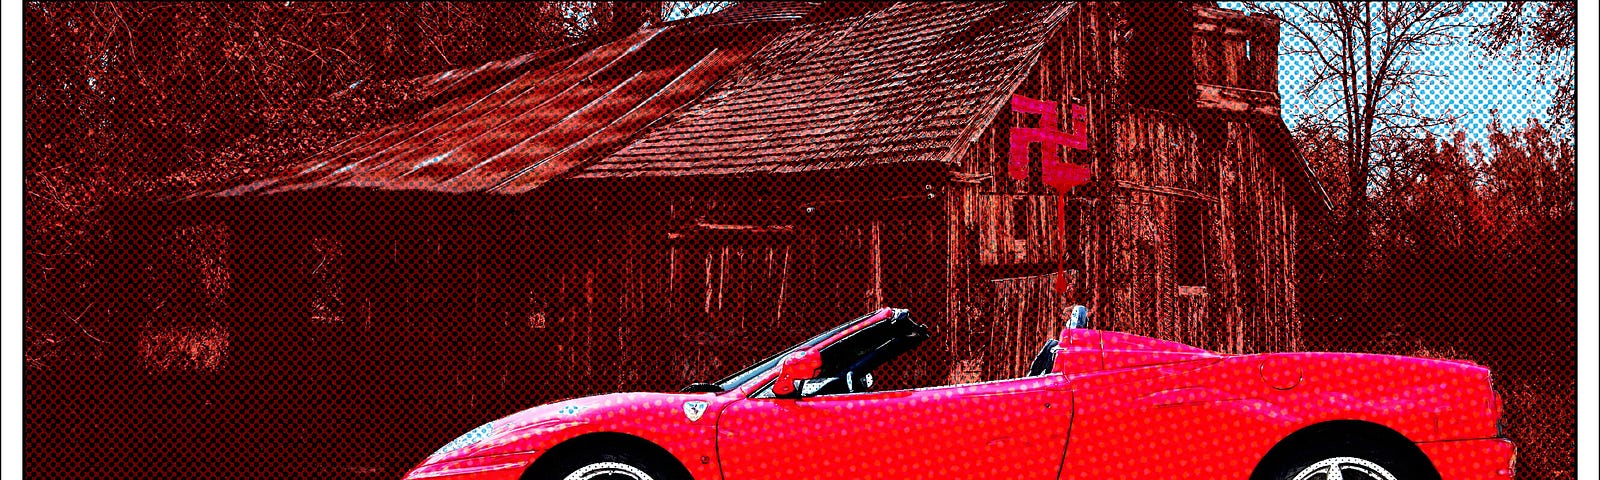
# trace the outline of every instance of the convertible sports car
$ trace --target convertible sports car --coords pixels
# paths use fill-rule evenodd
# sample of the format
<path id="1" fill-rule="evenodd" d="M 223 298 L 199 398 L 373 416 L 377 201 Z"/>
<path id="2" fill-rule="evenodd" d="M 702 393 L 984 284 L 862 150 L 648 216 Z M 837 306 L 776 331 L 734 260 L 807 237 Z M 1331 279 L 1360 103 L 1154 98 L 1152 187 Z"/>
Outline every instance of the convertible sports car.
<path id="1" fill-rule="evenodd" d="M 406 479 L 723 479 L 993 478 L 1030 479 L 1183 478 L 1315 480 L 1483 479 L 1512 477 L 1514 446 L 1499 435 L 1500 402 L 1486 368 L 1467 362 L 1345 353 L 1220 354 L 1169 341 L 1084 328 L 1087 310 L 1077 306 L 1059 339 L 1049 339 L 1024 376 L 1007 380 L 896 391 L 874 391 L 873 371 L 929 338 L 928 328 L 913 321 L 905 310 L 885 309 L 838 326 L 715 383 L 691 385 L 679 393 L 621 393 L 571 400 L 530 409 L 474 429 L 438 450 L 407 474 Z"/>

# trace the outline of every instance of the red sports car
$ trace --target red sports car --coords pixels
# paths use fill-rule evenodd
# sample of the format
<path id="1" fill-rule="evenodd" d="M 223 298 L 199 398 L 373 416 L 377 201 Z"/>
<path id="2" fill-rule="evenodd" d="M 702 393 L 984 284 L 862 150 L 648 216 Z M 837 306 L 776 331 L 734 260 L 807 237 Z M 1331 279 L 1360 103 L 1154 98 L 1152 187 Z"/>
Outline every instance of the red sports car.
<path id="1" fill-rule="evenodd" d="M 407 474 L 407 479 L 776 479 L 961 478 L 1053 479 L 1170 478 L 1320 480 L 1475 479 L 1510 478 L 1515 447 L 1499 435 L 1500 402 L 1486 368 L 1467 362 L 1345 353 L 1220 354 L 1173 342 L 1115 332 L 1078 328 L 1088 316 L 1079 306 L 1059 339 L 1049 339 L 1025 376 L 1007 380 L 906 390 L 874 391 L 873 371 L 928 338 L 928 330 L 899 309 L 884 309 L 832 329 L 717 382 L 691 385 L 681 393 L 621 393 L 571 400 L 530 409 L 476 428 L 441 448 Z"/>

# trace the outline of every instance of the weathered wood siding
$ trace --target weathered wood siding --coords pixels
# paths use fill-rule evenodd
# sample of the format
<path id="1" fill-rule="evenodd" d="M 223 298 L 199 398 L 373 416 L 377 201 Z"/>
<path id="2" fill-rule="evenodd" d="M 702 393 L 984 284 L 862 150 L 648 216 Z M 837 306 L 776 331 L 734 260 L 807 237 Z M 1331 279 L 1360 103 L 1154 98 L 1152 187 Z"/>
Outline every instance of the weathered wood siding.
<path id="1" fill-rule="evenodd" d="M 1024 374 L 1045 339 L 1052 338 L 1059 334 L 1062 325 L 1054 320 L 1071 304 L 1067 299 L 1072 295 L 1058 293 L 1053 289 L 1058 277 L 1054 273 L 1032 276 L 990 279 L 986 282 L 984 296 L 978 299 L 983 309 L 992 312 L 990 320 L 981 327 L 981 335 L 973 340 L 987 341 L 989 345 L 1017 346 L 1013 348 L 996 349 L 988 352 L 997 356 L 985 358 L 983 378 L 990 379 L 1014 378 Z M 1071 271 L 1070 276 L 1074 277 L 1078 274 Z"/>
<path id="2" fill-rule="evenodd" d="M 1250 120 L 1276 106 L 1276 23 L 1205 7 L 1081 4 L 1043 52 L 1037 67 L 1014 93 L 1027 97 L 1089 107 L 1089 151 L 1065 150 L 1064 159 L 1091 168 L 1092 182 L 1067 194 L 1065 236 L 1060 233 L 1059 197 L 1040 182 L 1038 153 L 1028 180 L 1011 179 L 1007 173 L 1010 127 L 1035 127 L 1036 118 L 1003 109 L 991 124 L 976 132 L 948 189 L 950 313 L 961 338 L 950 341 L 959 362 L 951 380 L 995 379 L 1013 375 L 1062 324 L 1064 308 L 1081 302 L 1095 311 L 1095 327 L 1151 335 L 1224 351 L 1240 352 L 1297 348 L 1300 328 L 1294 292 L 1293 251 L 1297 213 L 1289 199 L 1283 154 L 1265 150 Z M 1071 280 L 1067 293 L 1056 293 L 1051 286 L 1064 264 Z M 1173 35 L 1189 35 L 1190 42 L 1173 44 Z"/>
<path id="3" fill-rule="evenodd" d="M 1115 126 L 1114 180 L 1108 179 L 1113 214 L 1108 268 L 1111 303 L 1098 306 L 1107 327 L 1139 334 L 1156 336 L 1208 346 L 1208 341 L 1193 333 L 1198 329 L 1180 327 L 1179 286 L 1204 289 L 1206 285 L 1181 285 L 1176 273 L 1183 262 L 1204 262 L 1205 258 L 1182 258 L 1180 242 L 1193 239 L 1180 238 L 1179 202 L 1195 202 L 1206 207 L 1200 210 L 1208 213 L 1215 201 L 1215 163 L 1204 162 L 1197 153 L 1197 136 L 1186 117 L 1148 108 L 1132 107 L 1124 111 Z M 1190 322 L 1208 323 L 1203 312 L 1197 315 L 1195 302 L 1201 298 L 1191 294 L 1184 299 Z"/>
<path id="4" fill-rule="evenodd" d="M 1219 227 L 1215 249 L 1221 265 L 1230 266 L 1212 278 L 1220 288 L 1217 295 L 1225 298 L 1212 313 L 1227 319 L 1224 339 L 1214 340 L 1218 349 L 1235 352 L 1250 352 L 1300 348 L 1302 327 L 1296 294 L 1295 278 L 1296 227 L 1300 214 L 1291 203 L 1283 166 L 1262 147 L 1261 136 L 1246 122 L 1226 121 L 1208 131 L 1208 144 L 1217 146 L 1211 150 L 1219 166 L 1219 202 L 1216 223 Z"/>
<path id="5" fill-rule="evenodd" d="M 1060 331 L 1066 307 L 1076 303 L 1096 304 L 1094 286 L 1104 274 L 1103 231 L 1109 216 L 1095 186 L 1080 188 L 1063 198 L 1041 183 L 1040 176 L 1041 155 L 1035 152 L 1029 179 L 1019 181 L 1008 176 L 1010 127 L 1037 127 L 1037 116 L 1018 114 L 1005 107 L 990 124 L 974 132 L 945 204 L 950 218 L 950 312 L 960 337 L 949 341 L 962 364 L 952 376 L 952 381 L 1015 377 L 1047 339 Z M 1110 74 L 1111 36 L 1109 11 L 1117 7 L 1107 4 L 1084 4 L 1077 7 L 1061 30 L 1048 41 L 1034 70 L 1015 91 L 1016 95 L 1089 107 L 1087 151 L 1063 149 L 1065 160 L 1086 165 L 1098 173 L 1110 159 L 1112 136 L 1107 115 L 1114 110 L 1111 93 L 1099 80 Z M 1070 290 L 1065 294 L 1054 291 L 1054 284 L 1065 263 Z M 1065 210 L 1065 237 L 1060 220 Z"/>
<path id="6" fill-rule="evenodd" d="M 442 196 L 389 197 L 383 202 L 284 201 L 279 209 L 337 211 L 342 215 L 289 224 L 242 217 L 230 225 L 239 240 L 229 264 L 237 288 L 229 296 L 234 374 L 246 385 L 270 385 L 274 388 L 233 392 L 243 398 L 262 398 L 262 419 L 320 405 L 349 406 L 325 413 L 340 432 L 265 428 L 245 429 L 264 443 L 294 451 L 335 434 L 393 454 L 385 462 L 403 462 L 427 454 L 414 449 L 449 441 L 448 435 L 525 407 L 561 398 L 616 391 L 677 389 L 690 382 L 714 380 L 827 328 L 885 305 L 910 308 L 942 338 L 953 337 L 943 319 L 946 237 L 938 191 L 918 172 L 898 171 L 838 182 L 854 188 L 820 191 L 799 185 L 723 183 L 632 186 L 529 198 L 489 200 Z M 886 370 L 880 382 L 886 388 L 932 385 L 944 380 L 951 366 L 947 350 L 936 344 Z M 380 410 L 362 409 L 373 400 L 352 396 L 354 391 L 384 399 Z"/>
<path id="7" fill-rule="evenodd" d="M 1113 81 L 1123 86 L 1113 131 L 1117 137 L 1113 165 L 1099 179 L 1115 188 L 1102 189 L 1116 206 L 1108 233 L 1110 284 L 1095 287 L 1110 290 L 1111 303 L 1096 306 L 1104 327 L 1167 338 L 1221 351 L 1246 352 L 1298 348 L 1301 328 L 1294 291 L 1295 223 L 1298 213 L 1290 201 L 1286 171 L 1291 171 L 1292 153 L 1267 150 L 1251 120 L 1277 114 L 1277 23 L 1267 18 L 1195 5 L 1129 7 L 1148 17 L 1117 22 L 1123 28 L 1187 33 L 1190 42 L 1175 47 L 1150 47 L 1140 42 L 1170 42 L 1170 38 L 1130 33 L 1115 54 Z M 1194 85 L 1181 95 L 1153 96 L 1145 92 L 1152 82 L 1180 82 Z M 1140 57 L 1162 48 L 1173 57 Z"/>
<path id="8" fill-rule="evenodd" d="M 616 331 L 649 337 L 640 341 L 619 338 L 622 346 L 649 344 L 660 351 L 638 353 L 653 359 L 673 358 L 670 371 L 641 364 L 637 378 L 619 378 L 610 390 L 683 384 L 716 379 L 827 328 L 885 306 L 909 308 L 942 337 L 947 335 L 942 313 L 944 225 L 930 184 L 910 182 L 886 182 L 872 192 L 816 192 L 804 188 L 770 189 L 739 184 L 690 190 L 678 185 L 595 208 L 593 216 L 575 216 L 558 221 L 600 225 L 551 252 L 599 251 L 596 256 L 569 256 L 559 271 L 549 274 L 560 286 L 544 291 L 571 292 L 552 301 L 567 306 L 551 316 L 551 322 L 602 328 L 601 337 Z M 925 378 L 948 370 L 946 357 L 938 347 L 882 379 L 886 385 L 926 384 Z M 605 369 L 608 345 L 584 345 L 585 356 L 598 349 L 598 358 L 573 359 L 588 369 Z"/>

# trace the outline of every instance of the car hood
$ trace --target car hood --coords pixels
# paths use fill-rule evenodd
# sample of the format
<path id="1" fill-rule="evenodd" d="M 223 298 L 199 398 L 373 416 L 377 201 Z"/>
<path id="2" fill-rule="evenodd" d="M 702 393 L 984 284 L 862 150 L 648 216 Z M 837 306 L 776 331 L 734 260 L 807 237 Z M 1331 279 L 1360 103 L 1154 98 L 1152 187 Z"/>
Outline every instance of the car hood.
<path id="1" fill-rule="evenodd" d="M 592 431 L 628 429 L 629 424 L 662 417 L 666 412 L 675 412 L 678 418 L 684 421 L 683 404 L 696 401 L 711 403 L 715 395 L 704 393 L 660 393 L 634 392 L 608 394 L 565 400 L 530 408 L 493 421 L 469 431 L 432 454 L 423 464 L 547 449 L 561 440 Z"/>

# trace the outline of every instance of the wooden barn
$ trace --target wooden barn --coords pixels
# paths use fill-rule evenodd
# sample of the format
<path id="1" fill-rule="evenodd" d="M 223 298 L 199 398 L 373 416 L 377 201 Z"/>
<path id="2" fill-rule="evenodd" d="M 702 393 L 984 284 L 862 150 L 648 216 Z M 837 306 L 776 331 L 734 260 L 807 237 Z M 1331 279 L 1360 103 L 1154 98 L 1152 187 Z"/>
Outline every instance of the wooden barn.
<path id="1" fill-rule="evenodd" d="M 627 389 L 669 389 L 727 374 L 823 328 L 883 306 L 907 307 L 935 333 L 918 358 L 903 363 L 889 383 L 903 387 L 1019 376 L 1042 343 L 1061 329 L 1065 308 L 1079 302 L 1094 311 L 1094 327 L 1154 335 L 1228 352 L 1294 349 L 1301 344 L 1296 285 L 1299 231 L 1326 215 L 1326 198 L 1296 151 L 1278 111 L 1277 21 L 1204 4 L 1003 3 L 748 3 L 714 14 L 651 27 L 610 45 L 555 50 L 435 76 L 433 95 L 415 116 L 350 140 L 279 174 L 164 206 L 183 228 L 226 229 L 229 365 L 260 388 L 260 398 L 305 397 L 305 406 L 368 405 L 326 415 L 369 418 L 377 400 L 385 417 L 347 420 L 344 431 L 412 459 L 476 422 L 557 397 Z M 1016 133 L 1029 128 L 1066 132 L 1083 140 L 1082 148 L 1026 143 L 1022 175 L 1011 172 Z M 1061 161 L 1088 168 L 1088 182 L 1060 194 L 1044 182 L 1046 166 Z M 422 432 L 397 441 L 392 430 Z"/>

